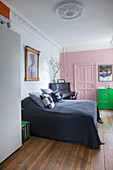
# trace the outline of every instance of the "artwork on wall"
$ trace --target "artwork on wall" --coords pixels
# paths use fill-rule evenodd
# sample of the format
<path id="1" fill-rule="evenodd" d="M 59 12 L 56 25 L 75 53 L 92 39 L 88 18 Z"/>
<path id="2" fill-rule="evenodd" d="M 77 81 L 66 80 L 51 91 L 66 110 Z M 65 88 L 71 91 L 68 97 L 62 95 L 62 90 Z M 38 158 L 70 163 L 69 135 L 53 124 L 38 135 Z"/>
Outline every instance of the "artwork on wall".
<path id="1" fill-rule="evenodd" d="M 112 81 L 112 65 L 99 65 L 99 81 Z"/>
<path id="2" fill-rule="evenodd" d="M 26 46 L 25 61 L 25 79 L 26 81 L 39 80 L 39 59 L 40 51 L 34 49 L 28 46 Z"/>

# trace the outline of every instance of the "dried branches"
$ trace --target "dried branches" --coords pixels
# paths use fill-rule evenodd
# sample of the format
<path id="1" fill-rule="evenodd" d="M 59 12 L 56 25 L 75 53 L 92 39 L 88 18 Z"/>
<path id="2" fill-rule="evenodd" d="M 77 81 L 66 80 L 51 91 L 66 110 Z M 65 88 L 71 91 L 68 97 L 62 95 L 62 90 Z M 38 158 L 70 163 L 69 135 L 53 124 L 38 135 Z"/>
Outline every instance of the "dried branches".
<path id="1" fill-rule="evenodd" d="M 55 83 L 56 76 L 58 72 L 60 69 L 60 61 L 57 60 L 57 59 L 52 56 L 50 61 L 49 62 L 49 63 L 51 66 L 53 70 L 53 80 Z"/>

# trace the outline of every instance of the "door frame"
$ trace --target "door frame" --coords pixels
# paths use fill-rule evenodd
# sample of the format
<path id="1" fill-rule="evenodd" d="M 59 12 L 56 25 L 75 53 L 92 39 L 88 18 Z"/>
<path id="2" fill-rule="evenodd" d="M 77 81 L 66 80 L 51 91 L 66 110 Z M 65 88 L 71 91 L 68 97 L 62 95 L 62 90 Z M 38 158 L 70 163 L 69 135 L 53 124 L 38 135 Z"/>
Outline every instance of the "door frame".
<path id="1" fill-rule="evenodd" d="M 96 78 L 96 63 L 90 63 L 86 64 L 82 63 L 76 63 L 78 64 L 74 64 L 74 83 L 75 91 L 77 91 L 76 87 L 77 89 L 76 81 L 77 75 L 76 77 L 77 73 L 77 67 L 80 66 L 93 66 L 94 68 L 95 73 L 94 76 L 95 80 L 95 84 L 93 85 L 95 85 L 94 90 L 95 90 L 94 97 L 95 102 L 96 100 L 96 89 L 97 85 Z"/>

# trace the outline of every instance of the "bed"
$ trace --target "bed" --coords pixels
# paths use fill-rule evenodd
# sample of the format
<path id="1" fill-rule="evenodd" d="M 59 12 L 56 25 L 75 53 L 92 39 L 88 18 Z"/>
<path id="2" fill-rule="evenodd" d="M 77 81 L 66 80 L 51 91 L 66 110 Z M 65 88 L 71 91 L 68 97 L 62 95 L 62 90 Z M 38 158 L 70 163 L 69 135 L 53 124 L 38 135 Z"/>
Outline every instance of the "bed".
<path id="1" fill-rule="evenodd" d="M 44 107 L 40 107 L 33 99 L 32 101 L 31 97 L 28 97 L 23 100 L 22 101 L 23 112 L 22 117 L 23 120 L 30 121 L 31 125 L 31 135 L 34 136 L 42 137 L 55 140 L 67 142 L 86 146 L 92 148 L 90 149 L 95 149 L 99 148 L 102 143 L 101 142 L 98 134 L 97 125 L 97 104 L 95 101 L 85 100 L 63 100 L 60 102 L 56 102 L 54 108 L 50 109 Z"/>

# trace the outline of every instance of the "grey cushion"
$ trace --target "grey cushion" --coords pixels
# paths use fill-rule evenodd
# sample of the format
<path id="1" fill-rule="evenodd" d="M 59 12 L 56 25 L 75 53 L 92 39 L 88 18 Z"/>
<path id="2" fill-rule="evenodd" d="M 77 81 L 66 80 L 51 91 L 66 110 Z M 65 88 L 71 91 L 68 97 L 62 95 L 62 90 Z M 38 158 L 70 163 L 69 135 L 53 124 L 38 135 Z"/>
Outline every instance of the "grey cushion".
<path id="1" fill-rule="evenodd" d="M 34 93 L 29 93 L 30 96 L 35 103 L 42 108 L 46 108 L 45 107 L 40 97 L 41 94 L 38 92 Z"/>
<path id="2" fill-rule="evenodd" d="M 41 89 L 42 93 L 45 94 L 51 94 L 53 91 L 50 89 Z"/>

